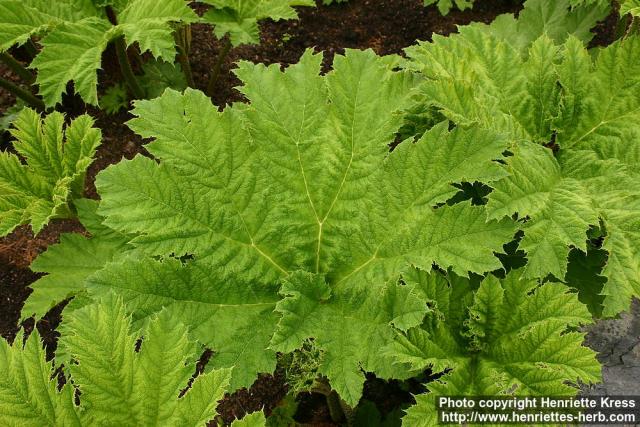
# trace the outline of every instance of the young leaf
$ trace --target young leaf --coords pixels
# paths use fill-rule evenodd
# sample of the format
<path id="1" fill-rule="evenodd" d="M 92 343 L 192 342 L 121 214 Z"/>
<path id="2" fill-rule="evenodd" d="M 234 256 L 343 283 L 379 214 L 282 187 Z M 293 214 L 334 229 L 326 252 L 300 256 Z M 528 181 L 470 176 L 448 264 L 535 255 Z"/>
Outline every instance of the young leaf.
<path id="1" fill-rule="evenodd" d="M 143 64 L 143 74 L 137 79 L 145 92 L 147 98 L 151 99 L 162 95 L 166 88 L 170 88 L 180 92 L 186 89 L 188 85 L 183 71 L 182 70 L 180 64 L 175 64 L 159 60 L 153 60 Z"/>
<path id="2" fill-rule="evenodd" d="M 438 9 L 442 15 L 446 15 L 450 12 L 451 8 L 455 5 L 461 11 L 472 7 L 474 0 L 424 0 L 424 6 L 428 6 L 433 4 L 437 4 Z"/>
<path id="3" fill-rule="evenodd" d="M 122 84 L 118 83 L 106 89 L 104 95 L 100 97 L 99 102 L 102 109 L 109 114 L 113 115 L 128 107 L 129 103 L 129 98 L 126 87 Z"/>
<path id="4" fill-rule="evenodd" d="M 586 44 L 593 38 L 592 28 L 609 14 L 611 7 L 611 1 L 605 0 L 587 1 L 577 7 L 575 0 L 526 0 L 522 11 L 518 15 L 516 20 L 512 14 L 501 15 L 488 26 L 481 24 L 476 24 L 510 44 L 519 49 L 525 49 L 536 39 L 545 34 L 557 43 L 563 43 L 570 35 L 577 38 Z"/>
<path id="5" fill-rule="evenodd" d="M 244 416 L 241 420 L 234 420 L 231 425 L 233 427 L 265 427 L 267 422 L 263 412 L 259 411 Z"/>
<path id="6" fill-rule="evenodd" d="M 179 398 L 181 390 L 185 388 L 193 372 L 193 367 L 186 363 L 196 350 L 196 345 L 188 340 L 185 327 L 167 312 L 162 312 L 152 318 L 145 330 L 139 352 L 136 352 L 137 335 L 133 333 L 131 322 L 126 315 L 122 301 L 112 296 L 107 296 L 99 302 L 75 311 L 66 319 L 60 344 L 74 361 L 69 368 L 75 385 L 81 390 L 81 406 L 85 408 L 85 421 L 92 424 L 115 423 L 122 425 L 168 425 L 177 422 L 186 425 L 195 425 L 201 421 L 206 411 L 205 419 L 212 419 L 215 415 L 215 402 L 221 398 L 228 383 L 229 370 L 212 371 L 198 377 L 185 397 Z M 203 382 L 204 389 L 194 387 L 198 382 Z M 206 400 L 208 408 L 198 408 Z M 189 414 L 185 420 L 180 417 Z M 188 397 L 192 393 L 198 395 Z"/>
<path id="7" fill-rule="evenodd" d="M 19 225 L 30 224 L 36 234 L 53 218 L 70 216 L 69 202 L 74 198 L 80 197 L 83 190 L 85 173 L 101 140 L 101 131 L 93 127 L 93 120 L 86 114 L 75 119 L 64 129 L 64 115 L 55 112 L 42 119 L 39 114 L 30 109 L 23 109 L 13 123 L 12 135 L 15 139 L 14 148 L 26 163 L 22 163 L 19 157 L 6 152 L 0 153 L 0 236 L 6 235 Z"/>
<path id="8" fill-rule="evenodd" d="M 220 39 L 228 34 L 233 46 L 244 44 L 256 44 L 260 43 L 258 21 L 268 18 L 277 21 L 283 19 L 297 19 L 297 14 L 293 6 L 315 6 L 315 2 L 311 0 L 200 0 L 213 6 L 213 8 L 206 12 L 202 19 L 213 25 L 216 36 Z"/>
<path id="9" fill-rule="evenodd" d="M 416 396 L 417 404 L 409 409 L 403 420 L 403 426 L 428 426 L 437 424 L 436 400 L 438 396 L 470 396 L 527 395 L 562 396 L 575 395 L 578 390 L 574 385 L 578 380 L 587 383 L 601 380 L 600 368 L 593 351 L 581 345 L 585 334 L 572 331 L 573 327 L 592 322 L 587 308 L 578 302 L 576 294 L 569 293 L 564 285 L 548 283 L 540 286 L 537 281 L 522 279 L 517 271 L 511 272 L 503 282 L 492 276 L 485 278 L 475 292 L 464 282 L 449 283 L 444 277 L 425 277 L 427 273 L 415 271 L 405 276 L 405 281 L 435 306 L 435 312 L 429 314 L 422 326 L 398 334 L 397 342 L 387 349 L 400 363 L 408 364 L 417 371 L 430 368 L 437 372 L 447 368 L 453 369 L 428 385 L 429 392 Z M 459 301 L 473 299 L 467 314 L 467 305 Z"/>
<path id="10" fill-rule="evenodd" d="M 391 369 L 391 361 L 379 351 L 393 336 L 392 324 L 402 330 L 419 325 L 426 312 L 426 305 L 406 288 L 392 283 L 375 289 L 349 290 L 340 289 L 333 292 L 321 276 L 302 272 L 295 272 L 287 278 L 280 291 L 285 297 L 275 309 L 283 315 L 271 342 L 272 349 L 283 352 L 290 352 L 300 347 L 307 338 L 313 337 L 315 345 L 324 351 L 320 372 L 328 378 L 342 399 L 353 408 L 361 397 L 364 376 L 361 371 L 375 372 L 384 378 L 401 377 L 403 373 Z"/>

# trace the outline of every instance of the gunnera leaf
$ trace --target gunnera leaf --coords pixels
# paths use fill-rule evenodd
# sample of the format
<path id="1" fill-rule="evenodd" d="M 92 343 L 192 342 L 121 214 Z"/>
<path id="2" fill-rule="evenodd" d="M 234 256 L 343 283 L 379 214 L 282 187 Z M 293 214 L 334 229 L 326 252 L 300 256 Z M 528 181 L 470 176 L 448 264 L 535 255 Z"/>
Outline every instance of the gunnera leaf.
<path id="1" fill-rule="evenodd" d="M 369 51 L 347 51 L 346 56 L 337 56 L 331 73 L 320 75 L 321 56 L 306 52 L 299 63 L 284 70 L 241 62 L 237 71 L 250 104 L 230 106 L 220 113 L 201 92 L 188 89 L 182 94 L 169 90 L 156 100 L 136 102 L 131 128 L 152 141 L 147 147 L 156 160 L 138 157 L 106 169 L 97 179 L 105 225 L 126 235 L 136 235 L 130 241 L 140 252 L 152 257 L 110 264 L 87 280 L 89 295 L 97 296 L 116 288 L 132 311 L 134 319 L 141 320 L 166 307 L 190 325 L 194 337 L 219 354 L 212 359 L 215 366 L 235 366 L 231 388 L 250 385 L 257 373 L 274 369 L 276 351 L 291 351 L 315 336 L 326 356 L 320 369 L 350 405 L 355 405 L 360 397 L 365 368 L 386 377 L 396 375 L 375 354 L 395 324 L 405 329 L 418 324 L 427 307 L 396 283 L 399 274 L 413 264 L 429 270 L 433 264 L 465 275 L 470 271 L 481 274 L 501 267 L 497 254 L 516 232 L 512 220 L 488 221 L 483 207 L 466 203 L 441 205 L 459 191 L 452 184 L 464 181 L 493 182 L 505 174 L 496 162 L 511 142 L 491 130 L 448 129 L 447 123 L 439 124 L 416 141 L 406 141 L 389 154 L 388 148 L 403 120 L 393 112 L 403 109 L 416 82 L 410 73 L 392 71 L 389 61 Z M 346 301 L 360 301 L 359 322 L 345 322 Z M 336 341 L 323 332 L 334 328 L 341 323 L 344 339 Z M 319 319 L 297 317 L 311 307 L 317 307 Z M 368 330 L 375 330 L 381 337 L 370 346 Z M 371 307 L 387 307 L 378 315 Z M 194 259 L 179 262 L 185 254 Z"/>

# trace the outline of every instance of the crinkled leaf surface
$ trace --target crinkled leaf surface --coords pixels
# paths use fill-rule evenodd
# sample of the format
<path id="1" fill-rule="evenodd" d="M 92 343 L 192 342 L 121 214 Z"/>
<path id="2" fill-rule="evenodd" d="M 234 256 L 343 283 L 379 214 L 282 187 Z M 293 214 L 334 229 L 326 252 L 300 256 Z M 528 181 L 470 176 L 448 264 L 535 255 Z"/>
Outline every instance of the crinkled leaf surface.
<path id="1" fill-rule="evenodd" d="M 199 18 L 184 0 L 170 0 L 158 2 L 153 0 L 130 0 L 118 15 L 118 25 L 113 25 L 100 13 L 95 9 L 93 14 L 87 12 L 82 19 L 73 19 L 77 14 L 58 13 L 54 25 L 48 22 L 41 30 L 48 29 L 48 33 L 41 41 L 43 49 L 30 65 L 38 71 L 36 81 L 40 88 L 40 93 L 49 107 L 59 103 L 68 83 L 73 80 L 75 90 L 87 103 L 98 105 L 97 88 L 97 72 L 101 65 L 101 57 L 109 42 L 124 35 L 127 45 L 138 44 L 143 52 L 150 51 L 154 57 L 173 62 L 176 53 L 171 22 L 194 22 Z M 48 13 L 49 7 L 43 2 L 34 2 L 33 8 L 35 17 Z"/>
<path id="2" fill-rule="evenodd" d="M 57 0 L 53 2 L 45 0 L 1 0 L 0 5 L 0 51 L 4 51 L 15 45 L 20 45 L 27 41 L 29 37 L 48 31 L 56 25 L 66 21 L 75 22 L 91 16 L 97 16 L 98 12 L 90 0 Z"/>
<path id="3" fill-rule="evenodd" d="M 137 42 L 142 52 L 149 51 L 156 58 L 161 58 L 169 62 L 173 62 L 176 53 L 172 27 L 170 23 L 177 22 L 187 23 L 194 22 L 199 18 L 184 0 L 165 0 L 161 1 L 149 0 L 131 0 L 127 6 L 118 16 L 118 31 L 124 34 L 127 44 L 130 45 Z"/>
<path id="4" fill-rule="evenodd" d="M 632 297 L 640 295 L 638 238 L 637 225 L 640 220 L 638 166 L 640 157 L 640 103 L 640 81 L 637 77 L 640 39 L 633 36 L 602 49 L 594 61 L 579 40 L 571 35 L 561 47 L 545 34 L 533 42 L 527 51 L 518 50 L 499 32 L 485 31 L 485 27 L 473 25 L 460 29 L 460 34 L 445 38 L 434 38 L 434 43 L 425 43 L 406 51 L 412 59 L 410 67 L 419 71 L 428 78 L 419 88 L 421 104 L 433 106 L 459 126 L 494 130 L 518 142 L 512 149 L 514 154 L 505 167 L 506 177 L 494 184 L 487 208 L 490 219 L 518 215 L 525 234 L 520 246 L 528 255 L 525 277 L 544 277 L 550 273 L 562 281 L 567 271 L 567 257 L 572 248 L 586 250 L 587 231 L 603 222 L 607 236 L 604 243 L 609 258 L 604 272 L 607 282 L 601 290 L 604 300 L 603 314 L 610 316 L 627 309 Z M 518 22 L 528 19 L 523 10 Z M 538 144 L 543 144 L 556 150 L 547 149 Z"/>
<path id="5" fill-rule="evenodd" d="M 491 218 L 513 213 L 529 217 L 525 226 L 524 248 L 528 253 L 527 275 L 540 277 L 549 272 L 559 278 L 564 277 L 569 246 L 585 250 L 586 231 L 592 226 L 597 227 L 603 224 L 607 235 L 603 246 L 609 256 L 604 272 L 607 281 L 602 290 L 605 315 L 612 316 L 628 308 L 632 297 L 640 295 L 640 257 L 638 227 L 640 223 L 640 188 L 637 161 L 640 144 L 639 107 L 637 100 L 640 90 L 637 78 L 626 73 L 638 66 L 631 58 L 640 52 L 640 40 L 635 37 L 603 49 L 595 63 L 571 39 L 564 48 L 565 58 L 558 68 L 558 79 L 563 88 L 561 107 L 552 128 L 556 133 L 560 151 L 555 157 L 545 148 L 521 144 L 510 162 L 510 176 L 496 184 L 488 205 Z"/>
<path id="6" fill-rule="evenodd" d="M 299 269 L 313 274 L 331 296 L 318 324 L 301 323 L 299 330 L 287 319 L 277 329 L 274 345 L 291 349 L 324 328 L 329 329 L 342 321 L 343 301 L 363 297 L 371 307 L 383 305 L 381 288 L 412 263 L 430 269 L 434 263 L 464 275 L 469 271 L 481 273 L 501 267 L 495 255 L 516 231 L 512 220 L 488 221 L 483 208 L 468 204 L 440 205 L 458 191 L 450 184 L 466 180 L 496 181 L 505 175 L 497 162 L 509 141 L 489 130 L 449 130 L 444 122 L 416 142 L 406 141 L 390 154 L 387 149 L 402 121 L 394 112 L 405 106 L 415 81 L 410 74 L 391 71 L 389 63 L 370 52 L 348 51 L 346 57 L 336 56 L 333 71 L 324 76 L 319 75 L 321 56 L 306 53 L 300 63 L 282 71 L 277 67 L 241 63 L 237 72 L 244 84 L 241 89 L 251 103 L 218 111 L 202 93 L 190 90 L 182 94 L 169 90 L 157 100 L 137 102 L 130 126 L 142 136 L 156 139 L 147 147 L 159 162 L 140 157 L 106 169 L 96 180 L 102 199 L 99 212 L 106 217 L 105 224 L 119 231 L 138 235 L 130 243 L 148 254 L 165 257 L 164 262 L 109 266 L 91 279 L 90 292 L 112 287 L 124 289 L 136 317 L 151 314 L 170 301 L 190 299 L 173 305 L 184 318 L 196 319 L 203 332 L 214 331 L 222 291 L 230 298 L 250 292 L 257 294 L 256 306 L 266 303 L 250 339 L 216 343 L 204 335 L 199 338 L 215 351 L 237 355 L 234 363 L 242 373 L 273 367 L 273 352 L 265 349 L 275 330 L 271 311 L 278 298 L 271 286 Z M 332 383 L 353 404 L 359 397 L 364 367 L 386 371 L 372 356 L 373 348 L 359 349 L 342 361 L 338 345 L 326 337 L 323 349 L 328 356 L 322 369 L 331 373 Z M 360 317 L 372 316 L 367 325 L 376 324 L 382 341 L 394 318 L 377 319 L 364 305 Z M 303 309 L 307 301 L 287 291 L 286 318 Z M 184 267 L 166 257 L 187 255 L 195 257 Z M 395 317 L 410 316 L 416 309 L 401 306 Z M 362 337 L 364 333 L 355 328 L 352 336 Z M 245 342 L 257 351 L 245 352 Z M 252 382 L 248 375 L 241 384 Z M 173 278 L 167 287 L 165 277 Z"/>
<path id="7" fill-rule="evenodd" d="M 36 330 L 22 349 L 18 339 L 12 346 L 0 340 L 0 371 L 3 375 L 0 381 L 0 419 L 4 425 L 48 426 L 113 425 L 131 426 L 202 425 L 214 417 L 218 400 L 222 398 L 228 385 L 230 370 L 214 370 L 198 376 L 185 394 L 180 393 L 187 387 L 194 370 L 190 363 L 197 346 L 187 338 L 187 329 L 167 312 L 161 312 L 150 320 L 138 345 L 139 336 L 132 329 L 131 320 L 126 315 L 122 301 L 111 294 L 97 302 L 66 315 L 59 346 L 73 358 L 69 368 L 73 385 L 67 380 L 61 391 L 57 391 L 57 383 L 51 362 L 45 362 L 45 353 Z M 80 406 L 75 406 L 74 389 L 80 389 Z"/>
<path id="8" fill-rule="evenodd" d="M 51 113 L 43 119 L 33 110 L 25 108 L 18 115 L 13 124 L 12 135 L 15 139 L 13 147 L 26 163 L 22 163 L 19 157 L 8 152 L 0 152 L 0 236 L 6 235 L 19 225 L 30 224 L 34 232 L 38 233 L 52 218 L 69 216 L 68 204 L 70 200 L 81 195 L 83 189 L 85 173 L 101 140 L 101 131 L 93 127 L 93 120 L 86 114 L 75 119 L 65 128 L 63 115 L 57 112 Z"/>
<path id="9" fill-rule="evenodd" d="M 42 50 L 30 65 L 37 70 L 36 82 L 39 86 L 39 92 L 47 106 L 53 106 L 61 102 L 62 94 L 66 92 L 67 83 L 73 80 L 75 91 L 87 102 L 94 105 L 98 104 L 97 91 L 97 71 L 100 67 L 102 53 L 108 44 L 114 36 L 113 26 L 105 19 L 95 17 L 86 19 L 77 23 L 67 22 L 60 24 L 50 33 L 41 40 Z"/>
<path id="10" fill-rule="evenodd" d="M 489 26 L 479 25 L 518 49 L 525 49 L 535 40 L 544 34 L 561 44 L 570 34 L 587 44 L 593 36 L 591 30 L 597 22 L 602 20 L 609 14 L 611 7 L 611 2 L 607 0 L 586 1 L 579 4 L 574 0 L 526 0 L 522 11 L 519 12 L 517 20 L 510 14 L 500 15 Z"/>
<path id="11" fill-rule="evenodd" d="M 101 225 L 102 218 L 96 212 L 98 202 L 85 199 L 74 201 L 80 221 L 91 235 L 90 237 L 74 233 L 61 234 L 60 243 L 51 246 L 34 260 L 30 267 L 34 272 L 49 273 L 29 286 L 33 291 L 26 300 L 21 313 L 23 319 L 33 316 L 38 319 L 45 315 L 51 308 L 66 299 L 81 294 L 85 291 L 85 281 L 93 273 L 103 268 L 107 263 L 129 256 L 133 252 L 127 244 L 132 236 L 125 236 Z"/>
<path id="12" fill-rule="evenodd" d="M 51 380 L 53 362 L 45 361 L 46 353 L 41 342 L 37 328 L 22 348 L 22 334 L 18 335 L 11 346 L 5 340 L 0 338 L 0 421 L 3 425 L 33 427 L 66 425 L 64 426 L 80 426 L 81 422 L 73 402 L 73 389 L 67 386 L 58 392 L 56 381 Z"/>
<path id="13" fill-rule="evenodd" d="M 92 424 L 113 423 L 121 425 L 170 425 L 178 422 L 183 425 L 199 425 L 215 416 L 216 403 L 223 395 L 229 379 L 229 370 L 217 370 L 199 376 L 185 396 L 179 398 L 181 390 L 185 388 L 193 372 L 193 366 L 187 363 L 194 354 L 197 346 L 187 338 L 186 328 L 167 312 L 161 312 L 151 320 L 144 330 L 140 350 L 136 351 L 137 334 L 133 333 L 131 321 L 126 315 L 124 306 L 121 300 L 109 295 L 97 303 L 73 312 L 65 322 L 61 344 L 73 359 L 70 369 L 74 383 L 81 391 L 81 404 L 85 409 L 85 422 Z"/>
<path id="14" fill-rule="evenodd" d="M 357 404 L 361 395 L 364 378 L 357 367 L 384 377 L 400 377 L 403 372 L 394 372 L 391 366 L 391 360 L 380 352 L 380 348 L 393 338 L 392 324 L 403 330 L 419 325 L 426 312 L 426 305 L 408 289 L 391 283 L 380 287 L 374 292 L 370 289 L 332 292 L 321 276 L 302 272 L 294 272 L 285 282 L 280 292 L 287 297 L 276 306 L 282 317 L 278 329 L 272 340 L 272 346 L 276 351 L 290 352 L 300 347 L 305 339 L 313 337 L 315 345 L 324 350 L 320 373 L 328 377 L 331 383 L 342 399 L 352 406 Z"/>
<path id="15" fill-rule="evenodd" d="M 437 424 L 436 400 L 439 395 L 459 396 L 533 395 L 556 396 L 574 395 L 579 390 L 565 381 L 590 383 L 600 380 L 600 368 L 593 351 L 582 345 L 584 334 L 569 329 L 592 321 L 585 306 L 562 284 L 543 284 L 521 278 L 518 271 L 514 271 L 501 281 L 492 276 L 486 277 L 475 292 L 464 280 L 456 279 L 449 282 L 443 275 L 413 271 L 405 275 L 404 280 L 435 306 L 421 326 L 399 334 L 397 340 L 388 350 L 395 355 L 398 363 L 407 364 L 418 372 L 429 367 L 437 372 L 447 368 L 453 369 L 428 385 L 429 392 L 416 396 L 417 403 L 407 411 L 402 424 L 409 426 L 429 426 Z"/>
<path id="16" fill-rule="evenodd" d="M 277 300 L 277 287 L 226 280 L 219 280 L 209 266 L 192 263 L 185 266 L 178 260 L 170 259 L 163 262 L 127 259 L 123 262 L 111 265 L 89 278 L 89 292 L 95 299 L 114 290 L 123 297 L 128 309 L 133 311 L 133 320 L 137 326 L 144 326 L 154 314 L 163 310 L 170 316 L 190 326 L 190 334 L 215 351 L 215 355 L 210 362 L 215 367 L 235 367 L 231 385 L 233 389 L 251 385 L 259 372 L 272 372 L 275 368 L 275 353 L 267 350 L 269 339 L 275 328 L 277 317 L 273 311 Z"/>
<path id="17" fill-rule="evenodd" d="M 298 6 L 315 6 L 315 2 L 310 0 L 201 0 L 215 7 L 205 13 L 203 20 L 214 25 L 214 31 L 217 37 L 221 38 L 228 34 L 231 42 L 235 46 L 242 44 L 256 44 L 260 43 L 258 21 L 268 18 L 277 21 L 283 19 L 297 19 L 298 15 L 293 7 Z"/>

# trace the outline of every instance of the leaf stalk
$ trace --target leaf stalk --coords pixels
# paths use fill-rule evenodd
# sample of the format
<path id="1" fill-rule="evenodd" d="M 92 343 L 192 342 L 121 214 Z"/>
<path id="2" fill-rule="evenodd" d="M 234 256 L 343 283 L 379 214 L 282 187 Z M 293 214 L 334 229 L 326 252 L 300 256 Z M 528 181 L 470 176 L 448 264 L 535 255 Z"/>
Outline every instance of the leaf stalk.
<path id="1" fill-rule="evenodd" d="M 195 84 L 190 63 L 189 55 L 191 40 L 191 25 L 184 25 L 176 30 L 175 35 L 177 49 L 178 53 L 177 58 L 180 64 L 186 79 L 188 86 L 195 89 Z"/>
<path id="2" fill-rule="evenodd" d="M 230 38 L 226 37 L 221 51 L 218 56 L 212 72 L 210 76 L 206 90 L 208 96 L 213 96 L 214 90 L 218 79 L 221 72 L 222 66 L 231 49 L 232 45 Z"/>
<path id="3" fill-rule="evenodd" d="M 0 60 L 6 64 L 12 71 L 28 84 L 33 84 L 35 80 L 35 75 L 31 72 L 19 62 L 11 55 L 7 52 L 0 52 Z"/>
<path id="4" fill-rule="evenodd" d="M 29 105 L 33 107 L 39 111 L 45 111 L 45 105 L 43 101 L 35 96 L 33 94 L 9 81 L 2 78 L 0 78 L 0 87 L 8 91 L 24 101 Z"/>
<path id="5" fill-rule="evenodd" d="M 128 57 L 124 36 L 120 36 L 115 41 L 115 48 L 118 61 L 124 78 L 135 99 L 143 99 L 145 95 L 137 80 Z"/>

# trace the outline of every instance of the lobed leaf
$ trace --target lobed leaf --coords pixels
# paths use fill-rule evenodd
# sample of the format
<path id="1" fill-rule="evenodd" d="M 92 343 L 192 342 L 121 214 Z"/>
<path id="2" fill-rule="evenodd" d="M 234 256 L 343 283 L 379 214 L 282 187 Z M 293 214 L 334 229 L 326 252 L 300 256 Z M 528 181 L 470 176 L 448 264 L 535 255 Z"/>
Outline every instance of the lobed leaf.
<path id="1" fill-rule="evenodd" d="M 389 154 L 388 146 L 402 122 L 395 112 L 407 104 L 415 81 L 410 74 L 391 71 L 392 63 L 369 52 L 348 51 L 345 57 L 336 57 L 333 72 L 320 76 L 320 56 L 307 52 L 299 63 L 283 71 L 275 66 L 240 64 L 237 73 L 245 85 L 240 89 L 251 103 L 218 111 L 203 94 L 187 89 L 183 95 L 169 89 L 157 100 L 137 102 L 130 126 L 143 137 L 155 138 L 147 147 L 157 161 L 140 157 L 106 169 L 96 180 L 102 199 L 99 210 L 106 226 L 133 236 L 130 243 L 143 253 L 165 259 L 161 263 L 143 259 L 110 265 L 88 280 L 91 295 L 100 295 L 113 287 L 123 294 L 136 319 L 158 311 L 163 306 L 173 306 L 193 329 L 196 338 L 221 354 L 220 366 L 236 365 L 232 387 L 251 384 L 256 373 L 274 369 L 273 348 L 291 350 L 311 336 L 327 343 L 325 362 L 320 366 L 348 401 L 355 404 L 360 396 L 364 368 L 389 377 L 388 367 L 365 350 L 359 350 L 344 359 L 321 331 L 334 327 L 346 310 L 341 300 L 367 301 L 358 317 L 380 333 L 380 344 L 387 338 L 392 318 L 376 320 L 369 309 L 393 303 L 379 291 L 412 264 L 430 268 L 433 263 L 466 275 L 469 270 L 481 273 L 501 267 L 495 255 L 516 233 L 512 220 L 487 221 L 484 209 L 467 204 L 443 205 L 457 190 L 452 184 L 466 180 L 498 181 L 505 173 L 497 164 L 509 141 L 492 131 L 449 130 L 444 122 L 415 143 L 409 140 Z M 336 302 L 323 307 L 321 319 L 298 330 L 284 326 L 272 312 L 279 298 L 273 285 L 279 282 L 298 283 L 293 278 L 299 269 L 323 281 Z M 291 314 L 303 309 L 304 303 L 287 290 L 279 309 Z M 212 337 L 209 331 L 232 324 L 228 313 L 237 313 L 229 335 Z M 367 333 L 347 324 L 342 334 L 364 340 Z M 252 303 L 240 304 L 226 301 L 242 294 Z M 252 328 L 237 324 L 241 312 Z M 170 258 L 188 256 L 184 266 Z"/>
<path id="2" fill-rule="evenodd" d="M 429 392 L 416 396 L 416 405 L 410 408 L 403 420 L 403 425 L 428 426 L 438 422 L 436 400 L 438 396 L 470 396 L 527 395 L 560 396 L 575 395 L 579 390 L 573 385 L 580 381 L 587 383 L 600 380 L 600 368 L 593 351 L 581 345 L 585 334 L 571 331 L 573 327 L 592 322 L 588 311 L 564 285 L 548 283 L 540 286 L 537 281 L 523 279 L 517 271 L 512 272 L 502 281 L 492 276 L 485 278 L 476 291 L 456 279 L 456 283 L 441 277 L 425 277 L 426 273 L 417 271 L 407 276 L 405 280 L 423 293 L 423 297 L 435 304 L 436 312 L 428 314 L 423 326 L 398 334 L 397 342 L 387 351 L 395 355 L 398 363 L 409 363 L 415 371 L 430 368 L 437 372 L 450 368 L 441 378 L 429 384 Z M 460 303 L 460 297 L 473 300 L 467 313 L 467 304 Z"/>

